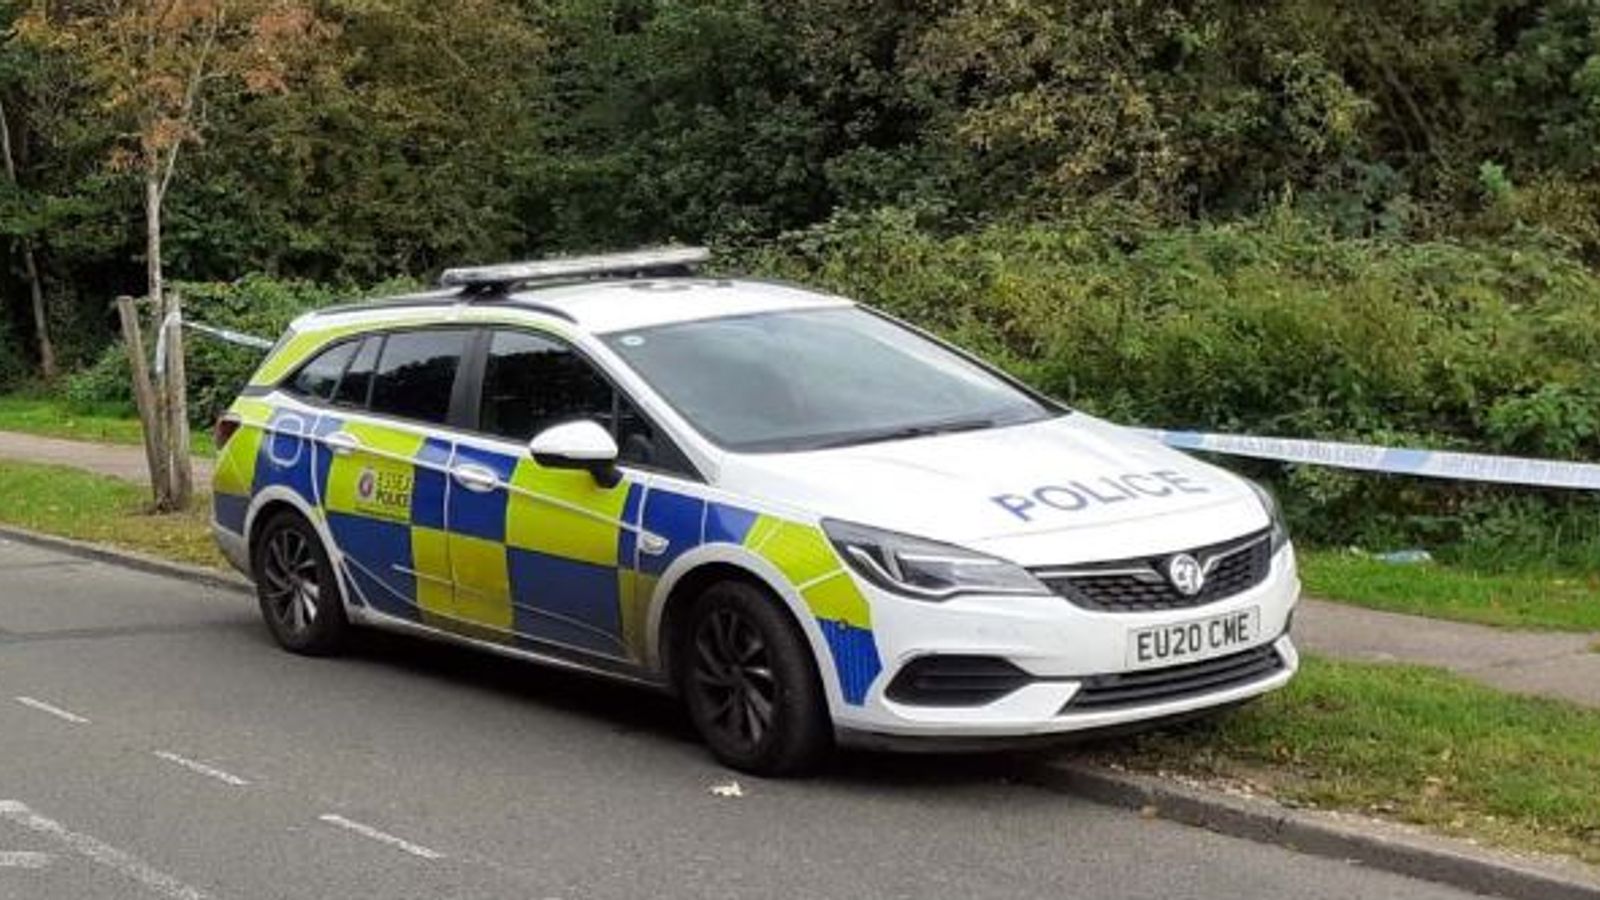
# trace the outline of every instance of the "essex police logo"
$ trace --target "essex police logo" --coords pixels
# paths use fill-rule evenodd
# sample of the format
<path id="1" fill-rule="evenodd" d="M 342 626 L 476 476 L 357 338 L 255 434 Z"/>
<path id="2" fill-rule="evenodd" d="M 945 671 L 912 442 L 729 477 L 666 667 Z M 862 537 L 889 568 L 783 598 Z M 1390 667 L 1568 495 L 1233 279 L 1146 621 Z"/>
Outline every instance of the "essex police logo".
<path id="1" fill-rule="evenodd" d="M 409 468 L 379 469 L 369 467 L 362 470 L 355 482 L 355 502 L 358 510 L 364 514 L 380 518 L 403 521 L 409 519 L 411 497 L 414 478 Z"/>

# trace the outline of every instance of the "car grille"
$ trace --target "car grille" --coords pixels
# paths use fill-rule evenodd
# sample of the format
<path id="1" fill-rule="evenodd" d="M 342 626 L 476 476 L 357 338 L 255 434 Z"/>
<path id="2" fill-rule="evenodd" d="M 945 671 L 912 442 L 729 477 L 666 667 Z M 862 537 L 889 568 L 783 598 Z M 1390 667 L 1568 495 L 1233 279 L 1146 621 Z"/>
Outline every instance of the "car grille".
<path id="1" fill-rule="evenodd" d="M 1254 587 L 1264 581 L 1271 566 L 1271 544 L 1269 531 L 1264 530 L 1244 537 L 1188 551 L 1207 571 L 1203 588 L 1193 596 L 1182 594 L 1162 572 L 1169 556 L 1145 557 L 1062 568 L 1035 569 L 1032 573 L 1056 593 L 1079 607 L 1101 612 L 1143 612 L 1191 608 L 1224 599 Z"/>
<path id="2" fill-rule="evenodd" d="M 1062 709 L 1061 714 L 1104 711 L 1165 703 L 1216 692 L 1258 681 L 1284 669 L 1286 663 L 1271 643 L 1232 655 L 1160 669 L 1096 676 L 1084 679 L 1078 691 Z"/>

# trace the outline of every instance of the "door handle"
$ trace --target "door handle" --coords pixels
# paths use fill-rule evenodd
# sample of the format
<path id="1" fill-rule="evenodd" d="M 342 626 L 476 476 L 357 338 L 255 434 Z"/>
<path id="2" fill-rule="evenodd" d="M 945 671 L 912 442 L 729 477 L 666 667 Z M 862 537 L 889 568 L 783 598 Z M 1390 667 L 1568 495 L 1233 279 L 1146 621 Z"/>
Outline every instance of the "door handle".
<path id="1" fill-rule="evenodd" d="M 340 456 L 348 456 L 361 448 L 360 440 L 347 432 L 339 431 L 328 435 L 323 439 L 324 443 L 333 454 Z"/>
<path id="2" fill-rule="evenodd" d="M 463 464 L 452 469 L 452 475 L 458 483 L 468 490 L 480 493 L 486 493 L 494 490 L 499 487 L 499 479 L 495 472 L 483 466 L 474 464 Z"/>

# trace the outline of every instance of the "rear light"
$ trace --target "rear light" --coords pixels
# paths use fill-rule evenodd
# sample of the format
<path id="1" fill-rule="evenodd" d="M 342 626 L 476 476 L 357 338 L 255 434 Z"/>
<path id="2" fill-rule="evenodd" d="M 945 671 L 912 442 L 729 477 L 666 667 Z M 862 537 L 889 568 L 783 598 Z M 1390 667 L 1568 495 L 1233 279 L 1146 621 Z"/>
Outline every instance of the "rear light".
<path id="1" fill-rule="evenodd" d="M 214 445 L 218 451 L 222 450 L 237 431 L 241 424 L 240 419 L 232 414 L 221 416 L 214 425 L 213 434 Z"/>

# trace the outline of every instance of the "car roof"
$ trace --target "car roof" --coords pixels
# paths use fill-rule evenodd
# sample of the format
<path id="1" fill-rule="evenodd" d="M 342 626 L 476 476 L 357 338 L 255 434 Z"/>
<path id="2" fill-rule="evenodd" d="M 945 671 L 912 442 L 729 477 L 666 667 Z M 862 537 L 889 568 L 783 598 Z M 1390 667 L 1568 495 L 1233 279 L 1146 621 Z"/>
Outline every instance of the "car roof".
<path id="1" fill-rule="evenodd" d="M 313 328 L 326 323 L 358 325 L 365 319 L 389 319 L 396 310 L 406 310 L 409 318 L 431 321 L 430 308 L 444 312 L 464 307 L 516 310 L 562 319 L 583 331 L 599 334 L 689 321 L 790 310 L 846 307 L 855 305 L 847 299 L 779 282 L 750 279 L 725 279 L 687 276 L 683 277 L 596 279 L 546 284 L 503 292 L 474 291 L 469 288 L 450 288 L 333 307 L 309 314 L 296 324 L 300 328 Z"/>

